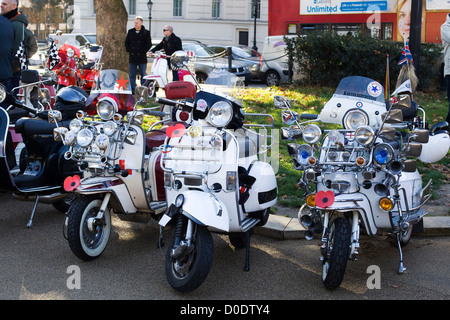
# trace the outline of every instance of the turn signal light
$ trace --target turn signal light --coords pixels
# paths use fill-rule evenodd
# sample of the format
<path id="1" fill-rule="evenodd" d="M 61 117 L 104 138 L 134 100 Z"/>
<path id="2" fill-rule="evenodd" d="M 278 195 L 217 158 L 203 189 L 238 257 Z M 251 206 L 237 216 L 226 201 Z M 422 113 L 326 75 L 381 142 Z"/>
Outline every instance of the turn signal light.
<path id="1" fill-rule="evenodd" d="M 364 158 L 362 157 L 358 157 L 356 160 L 356 164 L 360 166 L 363 166 L 365 163 L 366 162 Z"/>
<path id="2" fill-rule="evenodd" d="M 315 199 L 315 194 L 309 194 L 306 198 L 306 204 L 310 207 L 314 207 L 316 206 Z"/>
<path id="3" fill-rule="evenodd" d="M 379 205 L 380 209 L 385 210 L 383 211 L 388 211 L 392 210 L 393 207 L 393 203 L 391 199 L 386 197 L 384 197 L 379 200 Z"/>

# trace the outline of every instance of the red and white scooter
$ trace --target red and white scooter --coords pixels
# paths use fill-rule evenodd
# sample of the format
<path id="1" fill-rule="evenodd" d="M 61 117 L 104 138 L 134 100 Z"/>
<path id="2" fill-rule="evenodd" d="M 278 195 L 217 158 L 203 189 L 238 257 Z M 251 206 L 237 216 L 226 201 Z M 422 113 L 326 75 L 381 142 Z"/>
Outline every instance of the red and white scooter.
<path id="1" fill-rule="evenodd" d="M 155 58 L 154 60 L 149 74 L 143 77 L 144 81 L 144 86 L 148 88 L 148 97 L 155 97 L 158 88 L 166 89 L 165 88 L 168 83 L 167 73 L 168 71 L 168 63 L 167 58 L 172 57 L 159 51 L 156 52 L 151 55 Z M 193 68 L 191 68 L 192 74 L 187 70 L 182 69 L 178 69 L 179 80 L 191 82 L 197 85 L 196 79 L 192 76 L 193 72 Z M 189 56 L 189 63 L 193 66 L 195 57 L 193 52 L 187 51 L 187 55 Z M 191 67 L 190 65 L 187 67 Z"/>

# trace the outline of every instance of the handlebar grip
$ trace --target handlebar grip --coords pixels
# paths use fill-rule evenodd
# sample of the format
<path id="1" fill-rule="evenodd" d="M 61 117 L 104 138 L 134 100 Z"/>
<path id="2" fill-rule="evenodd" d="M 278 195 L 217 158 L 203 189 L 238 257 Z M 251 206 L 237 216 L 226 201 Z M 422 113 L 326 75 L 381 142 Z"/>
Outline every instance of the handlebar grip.
<path id="1" fill-rule="evenodd" d="M 317 119 L 318 117 L 318 115 L 316 114 L 301 114 L 300 117 L 301 119 L 305 119 L 309 120 L 308 119 L 312 120 L 313 119 Z"/>
<path id="2" fill-rule="evenodd" d="M 38 112 L 36 109 L 32 108 L 29 107 L 24 104 L 15 98 L 14 97 L 12 94 L 8 93 L 5 100 L 4 99 L 5 104 L 10 105 L 14 105 L 12 106 L 17 107 L 23 109 L 28 112 L 34 114 L 32 115 L 36 115 Z"/>
<path id="3" fill-rule="evenodd" d="M 146 114 L 157 117 L 162 117 L 160 118 L 167 116 L 165 115 L 169 115 L 167 113 L 160 111 L 146 111 Z"/>
<path id="4" fill-rule="evenodd" d="M 183 102 L 179 101 L 169 100 L 171 99 L 161 98 L 159 97 L 155 99 L 156 104 L 157 103 L 165 104 L 169 105 L 174 106 L 181 104 L 185 104 Z"/>

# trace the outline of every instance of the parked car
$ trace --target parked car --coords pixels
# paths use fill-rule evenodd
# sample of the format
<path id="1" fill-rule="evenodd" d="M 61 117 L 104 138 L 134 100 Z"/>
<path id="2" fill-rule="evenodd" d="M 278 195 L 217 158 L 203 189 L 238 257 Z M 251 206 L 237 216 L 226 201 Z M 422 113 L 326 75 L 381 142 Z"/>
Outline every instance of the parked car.
<path id="1" fill-rule="evenodd" d="M 265 38 L 263 48 L 261 59 L 260 69 L 261 75 L 261 79 L 265 82 L 267 86 L 272 86 L 277 85 L 288 80 L 289 73 L 287 52 L 286 51 L 286 44 L 284 40 L 284 36 L 269 36 Z M 286 36 L 289 37 L 294 37 L 292 36 Z"/>
<path id="2" fill-rule="evenodd" d="M 88 42 L 91 44 L 96 44 L 96 34 L 94 33 L 65 33 L 59 34 L 49 34 L 48 37 L 48 43 L 49 45 L 52 38 L 55 42 L 58 48 L 64 44 L 67 40 L 75 40 L 79 42 L 79 46 L 85 46 L 86 42 Z"/>
<path id="3" fill-rule="evenodd" d="M 200 83 L 204 82 L 212 70 L 219 69 L 228 70 L 228 60 L 217 56 L 210 48 L 201 42 L 196 40 L 188 40 L 182 39 L 183 50 L 194 52 L 195 56 L 195 66 L 194 66 L 197 79 Z M 251 82 L 252 76 L 249 67 L 244 63 L 233 59 L 232 64 L 231 72 L 237 76 L 247 85 Z"/>
<path id="4" fill-rule="evenodd" d="M 222 54 L 226 53 L 224 57 L 228 59 L 228 47 L 231 47 L 231 55 L 233 60 L 239 61 L 245 63 L 249 68 L 251 72 L 252 76 L 252 80 L 257 80 L 257 81 L 261 80 L 260 69 L 260 60 L 261 54 L 247 46 L 243 45 L 230 46 L 220 45 L 211 45 L 207 46 L 216 54 Z"/>

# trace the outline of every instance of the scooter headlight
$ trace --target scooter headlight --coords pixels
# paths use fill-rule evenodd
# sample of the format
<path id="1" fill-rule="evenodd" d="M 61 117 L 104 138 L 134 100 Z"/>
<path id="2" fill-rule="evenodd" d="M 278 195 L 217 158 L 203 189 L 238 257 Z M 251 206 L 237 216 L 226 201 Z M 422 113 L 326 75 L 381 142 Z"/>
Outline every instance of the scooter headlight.
<path id="1" fill-rule="evenodd" d="M 314 144 L 314 143 L 318 142 L 321 136 L 321 130 L 317 125 L 313 124 L 309 124 L 303 128 L 303 133 L 302 133 L 304 141 L 310 144 Z"/>
<path id="2" fill-rule="evenodd" d="M 109 143 L 109 137 L 105 134 L 101 134 L 97 136 L 95 140 L 96 141 L 96 145 L 101 149 L 104 149 L 108 147 Z"/>
<path id="3" fill-rule="evenodd" d="M 374 149 L 373 154 L 374 160 L 378 163 L 382 165 L 385 165 L 391 162 L 394 156 L 394 151 L 391 145 L 383 143 L 377 145 Z"/>
<path id="4" fill-rule="evenodd" d="M 86 128 L 80 131 L 76 137 L 78 145 L 82 147 L 86 147 L 90 145 L 94 138 L 92 131 Z"/>
<path id="5" fill-rule="evenodd" d="M 117 124 L 116 123 L 112 121 L 107 121 L 103 126 L 103 131 L 106 135 L 110 136 L 114 134 L 117 128 Z"/>
<path id="6" fill-rule="evenodd" d="M 354 109 L 356 110 L 351 110 L 345 115 L 343 120 L 343 124 L 346 129 L 356 130 L 359 127 L 363 126 L 368 125 L 368 118 L 366 114 L 363 111 Z"/>
<path id="7" fill-rule="evenodd" d="M 76 137 L 76 133 L 71 130 L 67 132 L 66 133 L 64 136 L 64 141 L 66 145 L 71 145 L 73 141 L 74 141 Z"/>
<path id="8" fill-rule="evenodd" d="M 118 108 L 117 104 L 115 100 L 109 97 L 104 97 L 97 102 L 97 112 L 99 116 L 100 116 L 102 120 L 109 120 L 113 118 L 115 112 L 117 112 Z"/>
<path id="9" fill-rule="evenodd" d="M 231 104 L 227 102 L 223 101 L 218 101 L 220 102 L 217 102 L 211 107 L 208 115 L 210 124 L 214 126 L 219 128 L 224 127 L 231 121 L 233 114 L 233 112 Z"/>
<path id="10" fill-rule="evenodd" d="M 313 150 L 311 146 L 306 144 L 305 144 L 298 146 L 297 152 L 296 159 L 299 164 L 306 165 L 310 164 L 309 162 L 309 158 L 313 156 Z"/>
<path id="11" fill-rule="evenodd" d="M 69 125 L 70 132 L 71 131 L 76 134 L 84 127 L 84 125 L 82 121 L 78 119 L 72 119 Z"/>
<path id="12" fill-rule="evenodd" d="M 358 128 L 357 128 L 355 132 L 355 140 L 361 145 L 366 145 L 370 144 L 373 140 L 374 136 L 374 132 L 373 129 L 367 126 L 362 126 Z"/>

